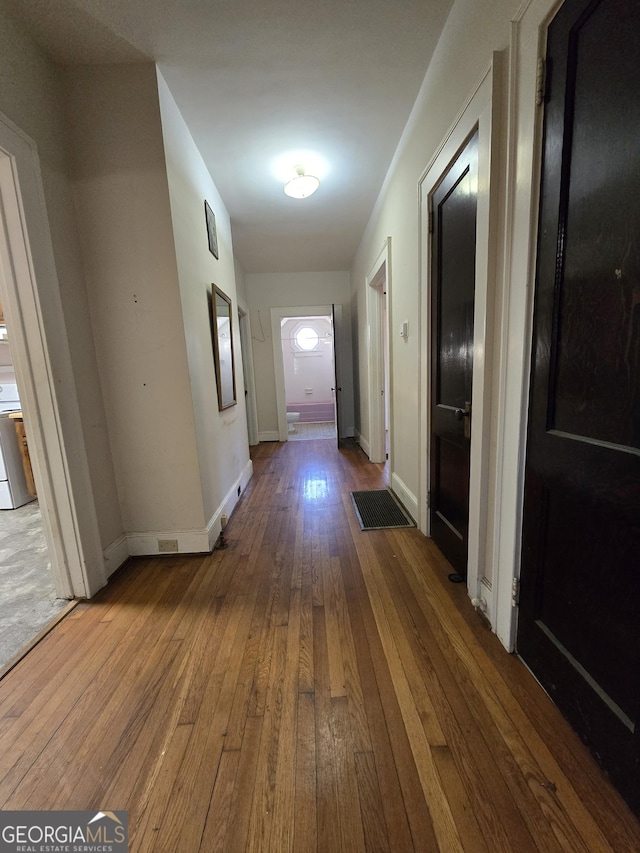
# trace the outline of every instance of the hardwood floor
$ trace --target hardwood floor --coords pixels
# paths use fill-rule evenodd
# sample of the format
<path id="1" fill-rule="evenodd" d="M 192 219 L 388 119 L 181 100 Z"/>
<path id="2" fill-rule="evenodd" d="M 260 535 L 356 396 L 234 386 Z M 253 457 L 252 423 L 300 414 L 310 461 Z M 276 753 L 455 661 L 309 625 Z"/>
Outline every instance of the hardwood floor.
<path id="1" fill-rule="evenodd" d="M 261 445 L 254 454 L 255 475 L 227 528 L 228 547 L 206 556 L 135 559 L 94 600 L 80 604 L 0 683 L 0 809 L 128 809 L 131 851 L 327 853 L 342 851 L 506 851 L 630 851 L 640 849 L 640 827 L 576 737 L 518 659 L 507 654 L 472 609 L 464 589 L 447 581 L 447 563 L 417 530 L 359 531 L 348 491 L 384 486 L 384 473 L 355 447 L 338 451 L 330 440 Z"/>

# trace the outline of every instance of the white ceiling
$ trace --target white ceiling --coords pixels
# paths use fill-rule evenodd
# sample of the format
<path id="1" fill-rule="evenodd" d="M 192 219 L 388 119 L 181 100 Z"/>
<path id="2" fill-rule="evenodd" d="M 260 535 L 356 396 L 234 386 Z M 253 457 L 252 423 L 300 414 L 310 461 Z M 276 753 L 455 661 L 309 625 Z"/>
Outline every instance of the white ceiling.
<path id="1" fill-rule="evenodd" d="M 56 61 L 64 64 L 157 61 L 231 216 L 235 252 L 246 272 L 278 272 L 348 270 L 420 87 L 452 0 L 172 0 L 8 0 L 35 37 Z M 272 170 L 277 157 L 293 150 L 316 151 L 327 163 L 318 193 L 305 200 L 288 199 Z"/>

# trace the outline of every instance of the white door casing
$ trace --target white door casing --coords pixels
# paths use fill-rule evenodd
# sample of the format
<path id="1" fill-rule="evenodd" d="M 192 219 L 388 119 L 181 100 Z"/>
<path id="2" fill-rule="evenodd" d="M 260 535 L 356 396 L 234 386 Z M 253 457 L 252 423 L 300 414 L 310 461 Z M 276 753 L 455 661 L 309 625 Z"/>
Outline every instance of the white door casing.
<path id="1" fill-rule="evenodd" d="M 253 446 L 259 444 L 255 382 L 255 378 L 251 340 L 251 333 L 249 313 L 239 306 L 238 309 L 241 351 L 242 355 L 243 373 L 246 394 L 245 399 L 247 422 L 247 428 L 249 445 Z"/>
<path id="2" fill-rule="evenodd" d="M 332 321 L 333 353 L 334 387 L 333 385 L 336 437 L 338 444 L 344 433 L 344 428 L 343 424 L 344 416 L 344 409 L 340 395 L 342 392 L 342 379 L 344 369 L 342 351 L 343 327 L 343 306 L 339 304 L 333 304 L 331 316 Z"/>
<path id="3" fill-rule="evenodd" d="M 271 308 L 271 322 L 277 409 L 279 441 L 288 441 L 288 435 L 286 412 L 286 401 L 284 369 L 282 347 L 282 332 L 281 323 L 282 319 L 292 317 L 324 316 L 331 317 L 332 313 L 332 304 L 322 306 L 304 306 Z"/>
<path id="4" fill-rule="evenodd" d="M 513 580 L 519 578 L 524 486 L 524 473 L 531 350 L 538 208 L 542 146 L 543 110 L 537 100 L 539 57 L 545 56 L 547 28 L 562 0 L 532 0 L 521 8 L 511 27 L 510 49 L 507 164 L 506 171 L 504 286 L 502 294 L 500 340 L 501 357 L 496 410 L 497 414 L 496 506 L 492 556 L 494 567 L 495 623 L 493 627 L 504 646 L 511 652 L 515 647 L 517 608 L 512 605 Z"/>
<path id="5" fill-rule="evenodd" d="M 384 339 L 390 340 L 389 332 L 391 308 L 391 238 L 389 236 L 366 278 L 366 292 L 368 369 L 369 426 L 368 447 L 364 448 L 372 463 L 384 463 L 386 458 L 385 425 L 385 391 L 393 401 L 392 389 L 385 386 L 385 364 Z M 393 471 L 392 462 L 392 433 L 393 407 L 389 406 L 389 469 Z M 390 362 L 388 367 L 389 385 L 392 380 L 392 370 Z M 383 309 L 386 290 L 387 312 Z M 391 346 L 389 346 L 389 362 L 391 359 Z"/>
<path id="6" fill-rule="evenodd" d="M 0 292 L 11 332 L 13 357 L 30 444 L 30 453 L 38 492 L 56 592 L 61 597 L 90 597 L 107 582 L 104 563 L 62 307 L 36 146 L 7 118 L 0 116 Z M 55 337 L 55 380 L 46 330 Z M 64 421 L 61 415 L 58 394 L 64 394 Z"/>
<path id="7" fill-rule="evenodd" d="M 487 576 L 487 526 L 489 522 L 489 498 L 492 359 L 496 266 L 496 229 L 499 218 L 498 148 L 503 56 L 494 52 L 491 63 L 425 171 L 419 185 L 420 205 L 421 286 L 420 291 L 420 477 L 419 528 L 429 536 L 428 496 L 429 492 L 430 399 L 431 257 L 429 226 L 430 199 L 441 179 L 474 130 L 478 127 L 478 179 L 474 324 L 473 400 L 471 430 L 469 509 L 469 543 L 467 585 L 470 597 L 476 600 L 492 623 L 495 617 L 494 585 Z"/>

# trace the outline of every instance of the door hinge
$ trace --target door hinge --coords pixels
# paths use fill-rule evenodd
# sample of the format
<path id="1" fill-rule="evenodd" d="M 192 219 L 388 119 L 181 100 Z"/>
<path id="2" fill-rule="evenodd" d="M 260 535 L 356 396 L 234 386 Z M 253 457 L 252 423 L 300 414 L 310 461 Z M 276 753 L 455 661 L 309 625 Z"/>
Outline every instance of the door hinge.
<path id="1" fill-rule="evenodd" d="M 546 63 L 544 58 L 540 57 L 539 56 L 537 64 L 536 87 L 536 105 L 541 106 L 544 102 L 545 98 L 546 76 Z"/>
<path id="2" fill-rule="evenodd" d="M 431 491 L 428 491 L 427 494 L 427 509 L 430 509 L 431 507 Z"/>
<path id="3" fill-rule="evenodd" d="M 520 591 L 520 580 L 516 577 L 512 577 L 512 586 L 511 603 L 513 608 L 517 607 L 519 603 Z"/>
<path id="4" fill-rule="evenodd" d="M 428 215 L 428 233 L 431 234 L 433 233 L 433 210 L 429 208 Z"/>

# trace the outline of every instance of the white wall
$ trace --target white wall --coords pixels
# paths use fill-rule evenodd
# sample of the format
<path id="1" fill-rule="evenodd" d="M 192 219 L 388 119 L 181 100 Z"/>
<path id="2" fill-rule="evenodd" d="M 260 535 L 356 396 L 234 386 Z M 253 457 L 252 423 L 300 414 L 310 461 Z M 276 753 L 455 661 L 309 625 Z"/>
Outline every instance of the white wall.
<path id="1" fill-rule="evenodd" d="M 237 487 L 242 480 L 242 489 L 251 475 L 243 381 L 243 370 L 238 319 L 238 295 L 229 216 L 162 75 L 158 73 L 160 104 L 179 284 L 196 433 L 200 476 L 206 523 L 215 525 L 223 511 L 229 513 L 237 500 Z M 219 412 L 218 407 L 207 296 L 214 283 L 232 300 L 237 405 Z M 205 198 L 213 210 L 216 220 L 219 260 L 209 251 L 205 224 L 204 203 Z"/>
<path id="2" fill-rule="evenodd" d="M 189 533 L 203 531 L 205 523 L 188 365 L 159 108 L 155 66 L 141 65 L 81 67 L 69 69 L 69 116 L 73 142 L 71 156 L 74 192 L 93 330 L 124 526 L 134 553 L 154 553 L 155 533 L 185 535 L 180 550 L 189 550 Z"/>
<path id="3" fill-rule="evenodd" d="M 208 175 L 203 175 L 201 162 L 165 87 L 167 161 L 164 148 L 158 88 L 164 86 L 152 64 L 60 69 L 50 63 L 0 6 L 0 110 L 37 141 L 67 334 L 52 334 L 53 367 L 62 344 L 70 350 L 76 384 L 60 383 L 59 393 L 79 408 L 101 541 L 114 558 L 110 571 L 129 553 L 155 553 L 158 535 L 178 538 L 181 550 L 203 550 L 216 535 L 216 512 L 229 511 L 237 499 L 237 485 L 250 476 L 244 405 L 222 414 L 217 411 L 211 339 L 205 292 L 214 281 L 237 302 L 229 218 Z M 206 196 L 217 215 L 220 262 L 208 252 L 203 206 Z M 76 439 L 74 465 L 83 457 Z M 89 504 L 78 506 L 80 522 Z M 42 298 L 47 322 L 47 297 Z"/>
<path id="4" fill-rule="evenodd" d="M 272 307 L 298 307 L 337 304 L 343 305 L 343 323 L 342 346 L 343 362 L 342 409 L 343 434 L 353 435 L 354 414 L 353 405 L 351 314 L 350 278 L 348 272 L 327 272 L 323 273 L 292 273 L 246 274 L 247 296 L 250 310 L 259 430 L 261 434 L 278 433 L 278 423 L 273 348 L 271 337 L 271 318 L 270 311 Z"/>
<path id="5" fill-rule="evenodd" d="M 248 312 L 248 301 L 246 289 L 246 277 L 243 269 L 238 260 L 234 258 L 235 281 L 238 304 L 244 311 Z"/>
<path id="6" fill-rule="evenodd" d="M 285 382 L 285 395 L 287 405 L 303 403 L 333 403 L 332 387 L 335 379 L 333 361 L 333 341 L 331 325 L 331 319 L 318 317 L 305 319 L 295 318 L 285 321 L 282 325 L 282 345 Z M 299 348 L 292 343 L 297 330 L 303 325 L 313 329 L 321 340 L 317 349 L 310 352 L 301 352 Z"/>
<path id="7" fill-rule="evenodd" d="M 54 290 L 44 287 L 39 294 L 48 346 L 56 379 L 56 391 L 62 424 L 62 436 L 75 450 L 69 459 L 72 491 L 79 495 L 74 483 L 85 478 L 80 469 L 86 462 L 92 495 L 83 497 L 77 509 L 80 528 L 97 523 L 102 547 L 106 548 L 121 535 L 123 528 L 117 494 L 86 293 L 83 280 L 78 238 L 67 161 L 64 80 L 61 71 L 49 61 L 4 8 L 0 5 L 0 111 L 37 144 L 48 221 L 45 226 L 50 229 L 57 274 Z M 79 417 L 80 434 L 71 438 L 72 422 Z"/>
<path id="8" fill-rule="evenodd" d="M 365 280 L 389 235 L 392 243 L 390 301 L 391 331 L 389 344 L 392 369 L 392 476 L 414 495 L 420 495 L 420 470 L 416 462 L 420 457 L 420 394 L 428 378 L 420 377 L 419 320 L 425 294 L 421 293 L 421 255 L 425 238 L 420 226 L 418 186 L 421 177 L 490 63 L 493 51 L 506 50 L 509 45 L 511 19 L 521 4 L 518 0 L 456 0 L 442 34 L 408 124 L 373 213 L 358 250 L 352 271 L 353 308 L 357 315 L 357 378 L 359 401 L 356 428 L 368 441 L 368 366 Z M 398 333 L 399 323 L 407 318 L 409 322 L 409 337 L 403 340 Z M 506 135 L 506 124 L 499 130 Z M 490 581 L 491 563 L 487 567 Z"/>

